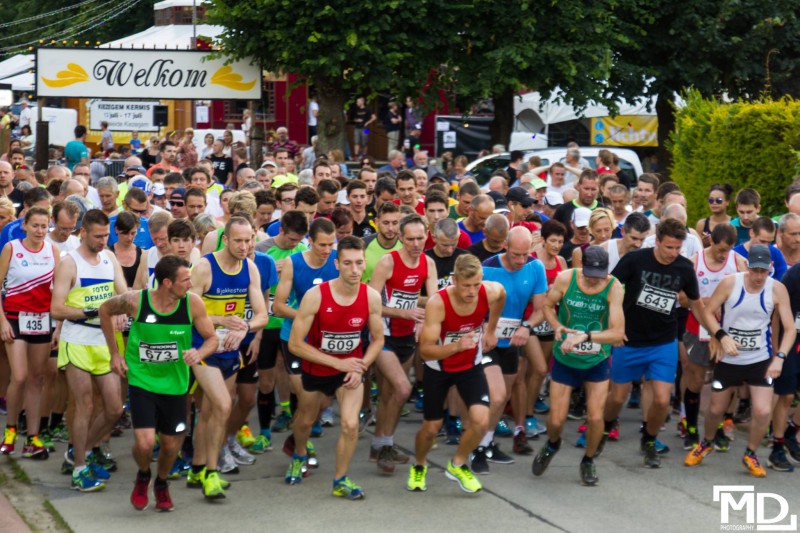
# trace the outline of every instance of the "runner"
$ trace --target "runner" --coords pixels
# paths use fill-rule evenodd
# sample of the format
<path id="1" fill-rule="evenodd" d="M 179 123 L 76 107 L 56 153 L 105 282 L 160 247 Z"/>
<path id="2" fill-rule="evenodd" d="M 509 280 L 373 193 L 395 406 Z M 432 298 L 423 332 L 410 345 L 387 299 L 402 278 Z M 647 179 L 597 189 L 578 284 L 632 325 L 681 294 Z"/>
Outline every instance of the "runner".
<path id="1" fill-rule="evenodd" d="M 639 212 L 629 213 L 622 225 L 622 238 L 618 239 L 612 239 L 600 245 L 603 249 L 607 251 L 609 258 L 609 269 L 613 271 L 620 259 L 630 252 L 641 248 L 651 228 L 650 222 L 646 216 Z"/>
<path id="2" fill-rule="evenodd" d="M 398 233 L 401 216 L 399 206 L 391 202 L 383 202 L 376 211 L 375 220 L 377 232 L 364 238 L 366 265 L 362 279 L 365 283 L 369 282 L 376 265 L 383 256 L 402 247 Z"/>
<path id="3" fill-rule="evenodd" d="M 591 246 L 584 251 L 582 269 L 571 269 L 558 274 L 555 282 L 548 292 L 544 307 L 545 317 L 555 330 L 556 339 L 550 390 L 550 412 L 547 422 L 548 442 L 541 448 L 532 465 L 533 475 L 541 476 L 561 446 L 561 435 L 568 412 L 572 389 L 585 386 L 587 402 L 587 426 L 586 451 L 579 468 L 581 483 L 592 487 L 598 483 L 594 462 L 603 433 L 603 411 L 608 394 L 611 365 L 609 359 L 612 344 L 621 343 L 625 333 L 625 321 L 622 310 L 624 290 L 619 282 L 608 274 L 609 261 L 607 252 L 599 246 Z"/>
<path id="4" fill-rule="evenodd" d="M 376 460 L 379 472 L 394 474 L 395 464 L 405 464 L 410 459 L 395 447 L 393 437 L 401 410 L 411 393 L 411 385 L 407 376 L 416 347 L 416 327 L 424 320 L 426 297 L 420 297 L 420 291 L 424 285 L 427 294 L 434 295 L 437 287 L 437 273 L 433 260 L 423 254 L 427 228 L 421 215 L 412 214 L 402 218 L 399 228 L 402 248 L 385 255 L 376 265 L 370 285 L 381 293 L 383 298 L 384 346 L 376 361 L 376 366 L 382 378 L 379 383 L 379 401 L 375 432 L 370 452 L 370 460 Z"/>
<path id="5" fill-rule="evenodd" d="M 712 439 L 731 399 L 732 388 L 747 384 L 750 392 L 752 414 L 747 448 L 742 460 L 749 473 L 756 477 L 766 477 L 766 472 L 755 454 L 770 424 L 773 396 L 772 383 L 780 376 L 786 355 L 794 346 L 796 332 L 788 294 L 784 285 L 769 276 L 772 260 L 768 246 L 755 244 L 750 247 L 747 271 L 726 277 L 719 283 L 703 312 L 703 319 L 715 340 L 710 343 L 711 360 L 717 361 L 713 377 L 711 402 L 705 418 L 705 437 L 686 457 L 685 466 L 697 466 L 713 449 Z M 779 336 L 772 328 L 774 318 L 779 319 L 783 334 Z M 774 353 L 773 338 L 780 338 L 778 351 Z M 722 311 L 721 323 L 716 320 L 716 313 Z M 768 466 L 774 466 L 769 459 Z"/>
<path id="6" fill-rule="evenodd" d="M 18 415 L 24 404 L 27 421 L 27 439 L 22 450 L 23 458 L 46 459 L 50 456 L 38 433 L 48 429 L 49 413 L 41 409 L 44 380 L 47 372 L 52 337 L 50 315 L 53 275 L 60 258 L 57 247 L 45 241 L 48 229 L 50 216 L 48 211 L 40 207 L 31 207 L 25 215 L 23 225 L 27 237 L 11 241 L 4 246 L 0 255 L 0 280 L 5 280 L 5 295 L 0 304 L 0 336 L 5 345 L 11 372 L 11 378 L 6 395 L 7 407 L 6 428 L 0 453 L 8 455 L 14 454 Z"/>
<path id="7" fill-rule="evenodd" d="M 191 286 L 190 264 L 186 260 L 170 254 L 158 262 L 155 271 L 157 289 L 130 291 L 105 301 L 100 308 L 100 320 L 102 329 L 111 354 L 111 365 L 114 372 L 128 380 L 134 436 L 133 457 L 139 467 L 130 501 L 138 511 L 148 507 L 148 491 L 151 478 L 150 466 L 157 432 L 159 439 L 158 467 L 154 488 L 157 511 L 172 511 L 173 505 L 168 488 L 167 478 L 179 451 L 186 426 L 186 399 L 189 382 L 189 366 L 194 366 L 214 352 L 217 344 L 217 339 L 201 298 L 188 292 Z M 119 313 L 133 318 L 124 357 L 120 355 L 116 344 L 112 318 Z M 199 349 L 192 348 L 192 326 L 198 331 L 204 340 Z"/>
<path id="8" fill-rule="evenodd" d="M 684 450 L 691 450 L 700 442 L 697 429 L 701 398 L 701 393 L 705 380 L 706 371 L 710 368 L 709 351 L 710 336 L 707 330 L 701 326 L 693 314 L 689 314 L 684 339 L 687 350 L 687 357 L 683 364 L 683 374 L 686 386 L 682 396 L 686 412 L 685 421 L 686 435 L 683 446 Z M 699 294 L 705 305 L 720 282 L 727 276 L 746 269 L 746 260 L 732 250 L 737 238 L 736 229 L 728 223 L 718 223 L 710 233 L 711 245 L 697 253 L 692 259 L 698 282 Z M 717 449 L 727 451 L 727 443 L 724 431 L 718 430 L 714 442 Z"/>
<path id="9" fill-rule="evenodd" d="M 366 371 L 381 351 L 383 344 L 380 294 L 360 281 L 365 267 L 364 244 L 359 238 L 350 236 L 339 242 L 335 264 L 339 272 L 338 278 L 311 288 L 302 299 L 290 337 L 289 348 L 302 359 L 302 389 L 298 391 L 299 403 L 293 428 L 297 442 L 285 480 L 288 484 L 301 483 L 307 451 L 305 446 L 323 401 L 326 397 L 335 395 L 340 406 L 341 432 L 337 445 L 336 462 L 332 495 L 353 500 L 365 498 L 365 494 L 362 488 L 351 481 L 347 475 L 351 459 L 357 445 L 359 420 Z M 365 352 L 361 344 L 361 331 L 367 325 L 372 339 Z"/>
<path id="10" fill-rule="evenodd" d="M 788 354 L 781 375 L 774 383 L 774 389 L 777 400 L 772 417 L 773 443 L 772 452 L 769 457 L 774 469 L 778 469 L 782 463 L 786 467 L 786 450 L 788 450 L 788 460 L 796 464 L 800 464 L 800 445 L 797 440 L 798 426 L 800 426 L 800 409 L 795 409 L 793 418 L 789 413 L 800 379 L 800 355 L 796 346 Z M 800 266 L 795 265 L 788 270 L 782 281 L 787 290 L 789 297 L 796 328 L 800 325 Z M 790 466 L 785 470 L 790 472 L 794 468 Z"/>
<path id="11" fill-rule="evenodd" d="M 679 292 L 683 291 L 690 302 L 691 310 L 698 316 L 702 309 L 695 275 L 690 261 L 680 256 L 681 247 L 687 234 L 686 226 L 674 219 L 666 219 L 657 226 L 655 247 L 627 253 L 619 262 L 612 273 L 626 288 L 623 304 L 626 320 L 625 328 L 627 341 L 624 347 L 613 348 L 612 385 L 605 411 L 605 437 L 613 427 L 630 390 L 631 382 L 644 376 L 652 383 L 654 398 L 647 414 L 646 427 L 642 430 L 641 448 L 645 455 L 644 465 L 651 468 L 659 468 L 661 461 L 656 451 L 655 440 L 669 410 L 671 389 L 674 383 L 678 360 L 677 334 L 678 330 L 675 308 Z"/>
<path id="12" fill-rule="evenodd" d="M 485 354 L 482 362 L 492 400 L 489 429 L 471 456 L 471 466 L 474 473 L 487 474 L 489 470 L 487 461 L 499 464 L 513 464 L 513 458 L 502 452 L 494 439 L 495 428 L 511 395 L 512 387 L 519 369 L 520 348 L 528 343 L 531 329 L 543 321 L 542 309 L 547 289 L 545 269 L 541 262 L 531 257 L 531 233 L 527 228 L 519 226 L 510 230 L 507 240 L 507 251 L 483 262 L 484 278 L 488 281 L 495 281 L 505 288 L 506 296 L 502 313 L 496 330 L 497 346 Z M 527 443 L 525 427 L 525 416 L 527 412 L 524 408 L 521 413 L 514 413 L 517 424 L 514 431 L 514 446 L 519 454 L 528 454 L 533 451 Z M 533 304 L 528 316 L 524 314 L 529 304 Z"/>
<path id="13" fill-rule="evenodd" d="M 466 254 L 456 260 L 452 286 L 445 287 L 429 299 L 420 340 L 421 355 L 425 360 L 424 384 L 425 394 L 423 399 L 424 419 L 415 439 L 415 462 L 410 468 L 407 486 L 408 491 L 426 491 L 427 455 L 442 424 L 444 414 L 443 407 L 450 388 L 455 386 L 467 409 L 466 415 L 469 420 L 456 451 L 446 467 L 445 476 L 457 482 L 463 491 L 473 493 L 482 490 L 481 484 L 467 465 L 468 454 L 476 448 L 489 426 L 489 388 L 485 373 L 480 365 L 483 353 L 493 348 L 497 341 L 496 332 L 505 300 L 505 290 L 501 284 L 483 281 L 483 269 L 477 257 Z M 481 333 L 487 312 L 489 316 L 485 335 Z"/>
<path id="14" fill-rule="evenodd" d="M 62 257 L 55 271 L 51 304 L 51 315 L 54 320 L 62 320 L 58 350 L 58 368 L 65 370 L 73 406 L 72 422 L 68 421 L 70 437 L 74 448 L 65 452 L 65 463 L 73 462 L 71 488 L 84 492 L 96 491 L 105 487 L 104 481 L 110 478 L 108 471 L 100 464 L 99 443 L 101 437 L 110 431 L 123 413 L 119 377 L 111 373 L 109 349 L 99 325 L 99 307 L 106 300 L 127 290 L 123 272 L 112 253 L 104 250 L 110 231 L 110 220 L 101 210 L 91 209 L 83 218 L 81 229 L 81 246 Z M 97 387 L 102 398 L 102 405 L 93 405 L 92 388 Z M 116 325 L 119 333 L 123 324 L 121 319 Z M 119 344 L 122 338 L 118 332 L 116 339 Z"/>
<path id="15" fill-rule="evenodd" d="M 225 246 L 222 251 L 203 256 L 192 270 L 192 292 L 201 296 L 219 339 L 217 350 L 193 368 L 193 374 L 199 386 L 195 397 L 200 416 L 194 431 L 195 447 L 191 471 L 187 479 L 187 486 L 202 487 L 206 499 L 225 498 L 224 485 L 216 468 L 230 411 L 236 373 L 241 365 L 239 347 L 246 334 L 252 329 L 262 328 L 267 322 L 267 312 L 260 286 L 260 277 L 257 267 L 247 257 L 253 234 L 252 223 L 244 217 L 234 216 L 226 224 L 223 239 Z M 244 306 L 248 298 L 253 309 L 253 317 L 249 323 L 244 320 Z M 194 330 L 192 346 L 198 348 L 205 342 L 199 332 Z"/>

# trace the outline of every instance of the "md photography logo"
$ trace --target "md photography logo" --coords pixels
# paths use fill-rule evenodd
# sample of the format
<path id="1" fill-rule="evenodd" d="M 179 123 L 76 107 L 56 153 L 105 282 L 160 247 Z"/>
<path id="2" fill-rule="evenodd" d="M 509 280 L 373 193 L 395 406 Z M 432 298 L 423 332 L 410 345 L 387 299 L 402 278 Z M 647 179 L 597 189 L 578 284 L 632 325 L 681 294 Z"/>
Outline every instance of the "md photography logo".
<path id="1" fill-rule="evenodd" d="M 755 486 L 713 486 L 713 502 L 720 502 L 720 529 L 724 531 L 797 531 L 797 514 L 789 514 L 790 509 L 788 501 L 782 496 L 774 493 L 760 492 L 755 492 Z M 731 523 L 730 516 L 730 510 L 745 512 L 746 524 Z M 767 513 L 775 513 L 775 506 L 780 508 L 774 516 L 767 516 Z M 771 500 L 775 503 L 770 503 L 768 511 L 767 506 L 767 500 Z"/>

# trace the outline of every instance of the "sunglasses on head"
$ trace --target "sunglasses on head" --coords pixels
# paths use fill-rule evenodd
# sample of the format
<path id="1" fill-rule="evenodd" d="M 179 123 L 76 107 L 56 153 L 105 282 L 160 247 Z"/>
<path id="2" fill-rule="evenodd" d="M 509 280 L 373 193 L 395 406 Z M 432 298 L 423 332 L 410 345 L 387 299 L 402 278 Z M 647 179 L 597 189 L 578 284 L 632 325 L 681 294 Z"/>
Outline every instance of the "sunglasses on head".
<path id="1" fill-rule="evenodd" d="M 723 203 L 724 201 L 724 199 L 719 197 L 715 198 L 709 197 L 708 199 L 708 203 L 711 204 L 715 204 L 719 205 Z"/>

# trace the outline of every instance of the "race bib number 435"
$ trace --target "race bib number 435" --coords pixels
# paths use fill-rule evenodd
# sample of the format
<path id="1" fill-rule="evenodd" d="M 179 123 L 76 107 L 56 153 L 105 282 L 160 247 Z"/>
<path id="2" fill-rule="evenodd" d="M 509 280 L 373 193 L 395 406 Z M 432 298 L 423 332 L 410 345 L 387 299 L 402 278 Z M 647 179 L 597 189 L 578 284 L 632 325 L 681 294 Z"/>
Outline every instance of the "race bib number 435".
<path id="1" fill-rule="evenodd" d="M 19 312 L 18 319 L 20 334 L 25 335 L 45 335 L 50 333 L 50 313 L 37 313 Z"/>
<path id="2" fill-rule="evenodd" d="M 637 305 L 649 310 L 664 314 L 670 314 L 677 300 L 677 293 L 671 290 L 661 289 L 645 283 L 640 292 L 637 301 Z"/>

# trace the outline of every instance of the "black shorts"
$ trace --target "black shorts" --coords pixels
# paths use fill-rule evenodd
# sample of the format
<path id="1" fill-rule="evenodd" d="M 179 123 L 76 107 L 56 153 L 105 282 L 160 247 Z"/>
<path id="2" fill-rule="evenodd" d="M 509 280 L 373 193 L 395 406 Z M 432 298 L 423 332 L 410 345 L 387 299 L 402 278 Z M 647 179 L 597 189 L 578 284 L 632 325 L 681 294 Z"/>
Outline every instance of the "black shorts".
<path id="1" fill-rule="evenodd" d="M 280 343 L 286 369 L 289 375 L 300 375 L 301 373 L 302 359 L 299 357 L 291 353 L 288 346 L 288 342 L 281 339 Z"/>
<path id="2" fill-rule="evenodd" d="M 240 346 L 240 351 L 243 363 L 243 365 L 239 369 L 236 376 L 236 384 L 254 384 L 258 382 L 258 373 L 257 360 L 249 364 L 244 364 L 248 360 L 247 351 L 250 346 L 249 344 Z"/>
<path id="3" fill-rule="evenodd" d="M 450 387 L 455 385 L 461 398 L 467 406 L 480 405 L 489 406 L 489 387 L 482 366 L 476 366 L 468 370 L 457 372 L 444 372 L 433 369 L 426 365 L 424 369 L 423 380 L 423 386 L 425 393 L 423 397 L 423 413 L 424 419 L 430 421 L 444 419 L 444 406 Z"/>
<path id="4" fill-rule="evenodd" d="M 384 342 L 383 351 L 392 351 L 397 357 L 402 365 L 406 362 L 415 354 L 417 345 L 414 334 L 403 336 L 384 336 Z"/>
<path id="5" fill-rule="evenodd" d="M 343 384 L 346 374 L 342 372 L 332 376 L 316 376 L 302 371 L 302 377 L 301 375 L 303 389 L 308 392 L 320 392 L 327 396 L 334 396 L 336 392 Z"/>
<path id="6" fill-rule="evenodd" d="M 497 347 L 483 355 L 482 364 L 485 366 L 495 365 L 500 367 L 503 375 L 513 375 L 518 372 L 519 364 L 519 359 L 521 352 L 519 347 L 510 346 L 505 348 Z"/>
<path id="7" fill-rule="evenodd" d="M 173 436 L 183 433 L 186 429 L 186 415 L 187 407 L 186 394 L 176 395 L 171 395 L 154 393 L 130 384 L 129 389 L 129 396 L 132 425 L 134 429 L 154 428 L 160 434 Z"/>
<path id="8" fill-rule="evenodd" d="M 690 310 L 687 308 L 680 307 L 675 311 L 678 322 L 678 337 L 677 337 L 680 342 L 683 342 L 684 338 L 684 334 L 686 331 L 686 323 Z"/>
<path id="9" fill-rule="evenodd" d="M 26 342 L 29 344 L 49 344 L 52 340 L 52 331 L 46 333 L 41 335 L 24 335 L 20 334 L 19 323 L 18 319 L 8 318 L 7 319 L 13 330 L 15 340 L 21 340 Z"/>
<path id="10" fill-rule="evenodd" d="M 795 393 L 800 382 L 800 355 L 796 350 L 792 350 L 784 361 L 781 375 L 774 381 L 774 393 L 780 395 L 787 395 Z"/>
<path id="11" fill-rule="evenodd" d="M 278 353 L 281 348 L 280 333 L 280 329 L 264 329 L 262 334 L 257 361 L 257 366 L 258 370 L 267 370 L 275 368 Z"/>
<path id="12" fill-rule="evenodd" d="M 738 365 L 721 362 L 717 363 L 714 369 L 712 384 L 712 391 L 720 391 L 732 387 L 736 387 L 745 384 L 752 386 L 765 387 L 772 387 L 772 384 L 767 382 L 766 377 L 766 372 L 771 362 L 771 357 L 763 361 L 747 365 Z"/>
<path id="13" fill-rule="evenodd" d="M 550 342 L 554 341 L 555 337 L 555 333 L 551 326 L 544 320 L 540 325 L 533 328 L 533 334 L 542 342 Z"/>

